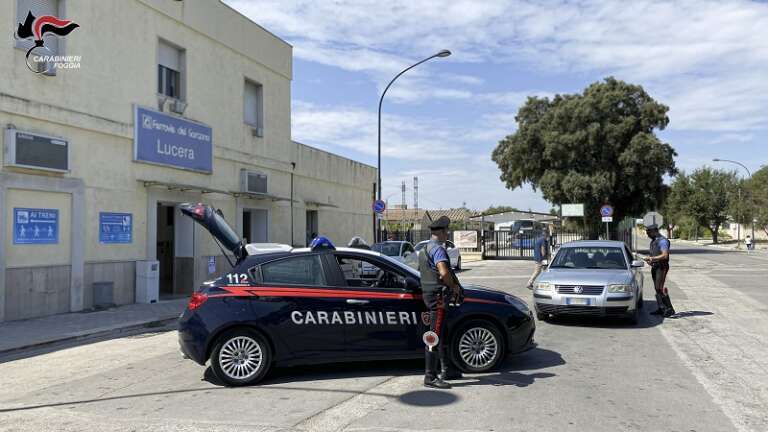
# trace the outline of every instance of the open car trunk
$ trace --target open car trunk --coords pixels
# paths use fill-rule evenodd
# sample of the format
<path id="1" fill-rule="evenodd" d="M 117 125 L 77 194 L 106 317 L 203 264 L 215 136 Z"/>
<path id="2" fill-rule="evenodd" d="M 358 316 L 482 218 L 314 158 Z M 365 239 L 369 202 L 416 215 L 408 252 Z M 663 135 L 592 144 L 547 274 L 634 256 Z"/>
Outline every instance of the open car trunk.
<path id="1" fill-rule="evenodd" d="M 218 242 L 221 246 L 235 256 L 237 262 L 241 261 L 246 255 L 245 249 L 242 241 L 236 233 L 223 217 L 221 212 L 208 205 L 202 204 L 185 203 L 179 204 L 179 208 L 183 214 L 191 218 L 206 229 Z"/>

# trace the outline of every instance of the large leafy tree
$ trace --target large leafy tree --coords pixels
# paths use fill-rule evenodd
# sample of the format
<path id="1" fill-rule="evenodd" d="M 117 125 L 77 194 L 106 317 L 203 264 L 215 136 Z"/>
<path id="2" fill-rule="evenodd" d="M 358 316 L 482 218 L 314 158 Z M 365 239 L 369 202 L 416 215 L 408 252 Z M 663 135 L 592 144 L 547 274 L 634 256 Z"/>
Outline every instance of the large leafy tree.
<path id="1" fill-rule="evenodd" d="M 661 212 L 664 217 L 669 237 L 671 237 L 673 230 L 681 225 L 689 217 L 688 201 L 691 191 L 690 179 L 684 172 L 680 172 L 675 177 L 668 189 Z"/>
<path id="2" fill-rule="evenodd" d="M 501 170 L 501 178 L 511 190 L 528 183 L 535 189 L 541 189 L 544 198 L 553 203 L 584 203 L 588 222 L 599 222 L 598 208 L 605 203 L 613 204 L 615 211 L 614 218 L 640 214 L 659 205 L 665 192 L 663 175 L 675 175 L 674 149 L 657 138 L 654 131 L 664 129 L 669 121 L 667 115 L 668 107 L 652 99 L 641 86 L 630 84 L 610 77 L 586 88 L 582 94 L 557 95 L 552 98 L 529 97 L 516 116 L 518 130 L 501 141 L 491 156 Z"/>
<path id="3" fill-rule="evenodd" d="M 746 185 L 752 206 L 753 216 L 756 221 L 756 227 L 761 227 L 768 236 L 768 165 L 755 172 Z"/>
<path id="4" fill-rule="evenodd" d="M 689 177 L 690 188 L 686 205 L 688 212 L 700 226 L 705 226 L 711 229 L 714 243 L 718 243 L 718 233 L 720 228 L 728 219 L 729 213 L 733 208 L 733 202 L 737 199 L 736 195 L 739 183 L 735 172 L 720 170 L 705 167 L 695 170 Z"/>

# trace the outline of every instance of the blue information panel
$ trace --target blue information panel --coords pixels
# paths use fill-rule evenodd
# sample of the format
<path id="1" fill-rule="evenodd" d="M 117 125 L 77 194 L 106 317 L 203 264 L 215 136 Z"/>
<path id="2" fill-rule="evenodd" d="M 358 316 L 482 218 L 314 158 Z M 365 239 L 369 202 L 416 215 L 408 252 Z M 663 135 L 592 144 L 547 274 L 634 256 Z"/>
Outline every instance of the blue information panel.
<path id="1" fill-rule="evenodd" d="M 100 243 L 111 244 L 126 244 L 132 242 L 132 214 L 128 213 L 120 213 L 100 212 L 99 217 L 99 239 Z"/>
<path id="2" fill-rule="evenodd" d="M 13 226 L 14 230 L 13 241 L 14 244 L 59 244 L 59 209 L 14 208 L 13 215 Z"/>
<path id="3" fill-rule="evenodd" d="M 139 161 L 210 173 L 212 169 L 212 129 L 206 125 L 145 108 L 136 106 L 135 113 L 134 152 L 134 160 Z"/>

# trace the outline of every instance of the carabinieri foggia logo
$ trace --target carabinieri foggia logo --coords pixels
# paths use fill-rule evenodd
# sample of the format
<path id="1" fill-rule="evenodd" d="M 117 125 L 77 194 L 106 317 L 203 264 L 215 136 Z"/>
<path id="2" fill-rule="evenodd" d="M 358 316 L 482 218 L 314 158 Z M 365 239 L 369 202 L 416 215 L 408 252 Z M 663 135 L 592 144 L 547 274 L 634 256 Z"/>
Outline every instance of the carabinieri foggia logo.
<path id="1" fill-rule="evenodd" d="M 44 36 L 51 34 L 61 37 L 65 36 L 80 26 L 70 20 L 60 19 L 51 15 L 44 15 L 36 18 L 30 10 L 24 22 L 19 24 L 15 35 L 18 40 L 24 40 L 34 38 L 34 45 L 26 53 L 26 63 L 29 69 L 36 73 L 41 73 L 48 72 L 51 64 L 53 64 L 60 60 L 45 45 Z M 30 55 L 35 54 L 31 60 L 38 64 L 43 63 L 47 65 L 43 68 L 37 67 L 32 63 L 30 63 Z M 37 61 L 34 57 L 40 57 Z"/>

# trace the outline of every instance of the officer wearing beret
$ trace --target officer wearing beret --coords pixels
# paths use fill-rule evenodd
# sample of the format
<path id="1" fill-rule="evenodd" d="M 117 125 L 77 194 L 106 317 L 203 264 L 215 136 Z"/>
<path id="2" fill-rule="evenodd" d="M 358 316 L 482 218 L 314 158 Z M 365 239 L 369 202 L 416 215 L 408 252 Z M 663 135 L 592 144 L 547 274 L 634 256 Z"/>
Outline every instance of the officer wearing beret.
<path id="1" fill-rule="evenodd" d="M 646 227 L 646 233 L 651 240 L 649 256 L 644 260 L 652 266 L 652 276 L 656 293 L 656 297 L 658 309 L 650 314 L 657 315 L 662 315 L 665 317 L 670 317 L 675 314 L 668 292 L 665 286 L 666 277 L 669 269 L 670 243 L 668 239 L 661 235 L 656 224 L 651 224 Z"/>
<path id="2" fill-rule="evenodd" d="M 446 250 L 443 245 L 448 237 L 449 217 L 442 216 L 430 225 L 431 238 L 419 255 L 419 269 L 421 276 L 422 297 L 429 315 L 429 329 L 437 335 L 437 346 L 425 350 L 425 371 L 424 386 L 448 390 L 452 386 L 444 380 L 461 378 L 461 373 L 456 370 L 450 358 L 446 345 L 449 340 L 448 335 L 442 330 L 446 304 L 452 301 L 457 302 L 463 297 L 462 289 L 456 277 L 451 269 L 451 264 Z M 441 373 L 438 375 L 438 361 L 441 365 Z"/>

